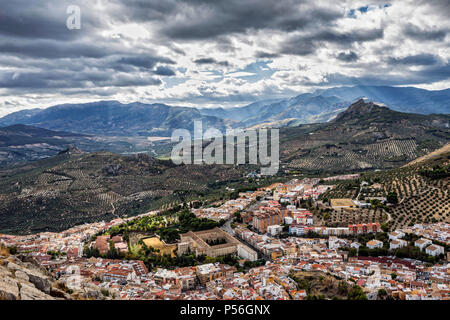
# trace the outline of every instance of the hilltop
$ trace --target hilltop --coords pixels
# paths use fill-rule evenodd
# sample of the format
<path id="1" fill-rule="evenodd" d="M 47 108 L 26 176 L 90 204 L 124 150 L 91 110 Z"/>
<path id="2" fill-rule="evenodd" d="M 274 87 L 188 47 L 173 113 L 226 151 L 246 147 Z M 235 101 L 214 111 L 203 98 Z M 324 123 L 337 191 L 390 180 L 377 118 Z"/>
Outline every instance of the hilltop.
<path id="1" fill-rule="evenodd" d="M 450 139 L 450 115 L 424 115 L 398 112 L 365 100 L 361 99 L 336 116 L 334 120 L 327 123 L 302 125 L 296 127 L 282 128 L 280 132 L 280 155 L 281 159 L 289 170 L 296 170 L 319 173 L 324 171 L 329 172 L 357 171 L 394 168 L 404 165 L 447 144 Z"/>

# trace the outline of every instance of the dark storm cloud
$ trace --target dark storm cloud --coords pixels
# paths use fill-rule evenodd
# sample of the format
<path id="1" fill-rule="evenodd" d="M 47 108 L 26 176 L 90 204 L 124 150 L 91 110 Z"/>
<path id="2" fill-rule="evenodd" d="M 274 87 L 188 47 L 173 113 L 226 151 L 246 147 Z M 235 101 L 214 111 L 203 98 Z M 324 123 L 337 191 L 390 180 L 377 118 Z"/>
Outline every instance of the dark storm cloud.
<path id="1" fill-rule="evenodd" d="M 96 58 L 100 58 L 115 54 L 126 53 L 122 48 L 111 43 L 91 43 L 76 41 L 65 42 L 52 40 L 29 40 L 25 41 L 21 40 L 10 40 L 2 41 L 0 38 L 0 53 L 6 53 L 35 58 L 47 58 L 51 59 L 60 58 L 78 58 L 83 57 Z"/>
<path id="2" fill-rule="evenodd" d="M 173 60 L 165 58 L 154 56 L 143 55 L 141 56 L 133 56 L 123 57 L 117 61 L 120 64 L 127 64 L 141 68 L 148 69 L 152 69 L 158 63 L 176 64 Z"/>
<path id="3" fill-rule="evenodd" d="M 157 75 L 164 76 L 174 76 L 175 74 L 175 73 L 171 68 L 164 66 L 158 66 L 156 70 L 153 72 Z"/>
<path id="4" fill-rule="evenodd" d="M 383 38 L 384 34 L 384 29 L 368 29 L 366 30 L 356 30 L 349 32 L 341 32 L 333 30 L 323 30 L 315 33 L 296 35 L 287 38 L 281 45 L 280 52 L 286 54 L 290 54 L 302 56 L 308 55 L 314 53 L 319 46 L 324 43 L 332 43 L 344 46 L 348 46 L 357 43 L 372 41 Z"/>
<path id="5" fill-rule="evenodd" d="M 408 57 L 398 58 L 392 58 L 392 57 L 388 59 L 388 63 L 392 65 L 415 65 L 422 66 L 433 65 L 439 62 L 440 61 L 436 56 L 429 54 L 418 54 L 420 55 L 406 56 Z"/>
<path id="6" fill-rule="evenodd" d="M 105 87 L 120 87 L 137 86 L 160 85 L 162 80 L 148 76 L 140 76 L 124 73 L 119 73 L 111 75 L 109 72 L 97 71 L 78 73 L 74 73 L 66 71 L 55 71 L 28 72 L 0 72 L 0 88 L 15 89 L 59 89 L 82 88 Z"/>
<path id="7" fill-rule="evenodd" d="M 406 71 L 394 75 L 390 74 L 388 69 L 385 69 L 383 73 L 379 71 L 374 70 L 372 74 L 368 73 L 362 76 L 351 76 L 339 73 L 330 74 L 326 76 L 327 81 L 319 85 L 375 85 L 382 86 L 415 85 L 425 83 L 431 83 L 448 79 L 450 76 L 450 64 L 446 64 L 444 65 L 438 65 L 425 68 L 419 71 Z"/>
<path id="8" fill-rule="evenodd" d="M 279 57 L 280 55 L 276 53 L 272 53 L 263 51 L 258 51 L 257 53 L 256 51 L 255 57 L 258 58 L 264 59 L 268 58 L 269 59 Z"/>
<path id="9" fill-rule="evenodd" d="M 37 1 L 23 0 L 16 0 L 12 1 L 2 1 L 0 9 L 0 35 L 8 36 L 26 39 L 45 39 L 68 40 L 76 39 L 99 30 L 103 25 L 103 20 L 98 18 L 94 11 L 85 9 L 90 2 L 83 0 L 41 0 Z M 78 5 L 82 12 L 82 32 L 75 32 L 66 28 L 66 21 L 68 17 L 67 11 L 68 5 Z"/>
<path id="10" fill-rule="evenodd" d="M 358 76 L 350 76 L 345 72 L 328 75 L 328 83 L 337 85 L 358 83 L 397 84 L 431 83 L 449 78 L 449 66 L 444 63 L 448 60 L 440 43 L 434 43 L 428 54 L 417 54 L 405 57 L 394 55 L 405 50 L 394 51 L 399 46 L 387 38 L 379 44 L 392 47 L 389 52 L 375 47 L 369 56 L 378 58 L 377 68 L 370 67 L 359 44 L 384 39 L 384 29 L 358 29 L 359 23 L 355 14 L 354 26 L 348 24 L 345 14 L 350 9 L 365 13 L 363 18 L 369 15 L 369 7 L 361 7 L 360 3 L 353 8 L 350 1 L 343 3 L 329 1 L 324 4 L 310 0 L 103 0 L 98 2 L 90 0 L 3 0 L 0 6 L 0 86 L 6 94 L 13 92 L 15 97 L 31 92 L 59 95 L 114 95 L 122 87 L 121 93 L 132 95 L 138 92 L 133 87 L 161 85 L 160 77 L 173 77 L 173 84 L 189 80 L 188 66 L 179 65 L 178 58 L 182 55 L 196 64 L 189 72 L 198 73 L 201 66 L 205 66 L 219 74 L 226 68 L 230 69 L 249 57 L 238 44 L 243 43 L 256 49 L 250 51 L 255 61 L 262 59 L 276 60 L 283 55 L 311 56 L 320 48 L 330 48 L 329 61 L 317 63 L 336 63 L 339 68 L 353 68 Z M 405 38 L 417 42 L 430 40 L 444 42 L 449 30 L 439 26 L 439 20 L 429 20 L 441 16 L 445 20 L 450 9 L 448 0 L 416 0 L 424 13 L 424 19 L 440 27 L 430 28 L 416 19 L 392 22 L 388 17 L 381 25 L 388 32 L 391 23 L 398 27 Z M 192 91 L 179 99 L 193 101 L 238 101 L 251 98 L 252 92 L 247 96 L 231 85 L 227 93 L 216 89 L 216 82 L 206 86 L 192 87 Z M 68 4 L 81 6 L 82 30 L 67 30 L 66 25 Z M 268 72 L 255 71 L 257 81 L 271 79 L 276 67 Z M 281 86 L 268 86 L 264 92 L 270 94 L 280 94 Z M 137 24 L 138 31 L 146 29 L 149 33 L 135 37 L 131 34 Z M 369 4 L 376 4 L 383 11 L 385 1 L 373 0 Z M 207 43 L 208 51 L 191 49 Z M 308 75 L 304 74 L 307 81 L 299 80 L 298 85 L 308 85 Z M 421 66 L 420 71 L 412 72 L 410 66 Z M 289 84 L 282 87 L 286 92 L 290 91 Z M 312 56 L 301 60 L 316 59 Z M 339 25 L 346 25 L 341 31 Z M 230 72 L 243 70 L 226 70 Z"/>
<path id="11" fill-rule="evenodd" d="M 340 52 L 337 56 L 336 58 L 339 60 L 346 62 L 354 62 L 358 60 L 359 58 L 357 54 L 355 52 L 351 51 L 347 53 L 345 52 Z"/>
<path id="12" fill-rule="evenodd" d="M 318 41 L 331 42 L 340 44 L 347 45 L 351 44 L 355 42 L 362 42 L 373 41 L 378 39 L 382 39 L 384 35 L 384 29 L 368 29 L 366 30 L 357 30 L 349 32 L 341 32 L 333 30 L 325 30 L 318 33 L 309 38 L 310 41 Z"/>
<path id="13" fill-rule="evenodd" d="M 139 19 L 143 21 L 159 21 L 159 32 L 168 37 L 175 39 L 207 39 L 229 34 L 244 33 L 250 30 L 258 30 L 269 29 L 287 31 L 299 30 L 312 25 L 326 25 L 340 18 L 343 14 L 342 10 L 337 10 L 327 7 L 314 6 L 312 1 L 298 0 L 286 0 L 282 1 L 264 0 L 217 0 L 213 1 L 207 0 L 167 0 L 163 1 L 157 0 L 132 0 L 128 2 L 124 12 L 116 12 L 117 19 L 124 19 L 124 15 L 128 20 Z"/>
<path id="14" fill-rule="evenodd" d="M 448 30 L 438 29 L 423 29 L 419 27 L 412 24 L 407 24 L 404 28 L 404 34 L 407 38 L 411 38 L 422 41 L 440 41 L 444 40 L 448 32 Z"/>
<path id="15" fill-rule="evenodd" d="M 217 61 L 216 59 L 212 58 L 202 58 L 192 61 L 195 63 L 199 65 L 204 65 L 213 64 L 223 66 L 229 66 L 229 65 L 228 61 Z"/>

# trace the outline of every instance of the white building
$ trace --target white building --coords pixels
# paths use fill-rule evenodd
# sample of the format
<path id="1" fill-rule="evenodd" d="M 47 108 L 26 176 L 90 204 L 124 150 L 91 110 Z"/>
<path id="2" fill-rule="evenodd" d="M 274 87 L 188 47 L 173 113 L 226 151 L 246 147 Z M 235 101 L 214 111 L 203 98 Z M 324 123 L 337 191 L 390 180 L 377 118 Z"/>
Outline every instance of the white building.
<path id="1" fill-rule="evenodd" d="M 289 229 L 289 233 L 292 234 L 299 236 L 305 234 L 305 226 L 303 225 L 295 224 L 291 224 L 290 228 Z"/>
<path id="2" fill-rule="evenodd" d="M 406 234 L 400 231 L 395 231 L 391 233 L 389 233 L 389 239 L 392 240 L 397 240 L 403 238 L 405 235 Z"/>
<path id="3" fill-rule="evenodd" d="M 350 247 L 358 250 L 361 245 L 361 244 L 357 242 L 353 242 L 350 246 Z"/>
<path id="4" fill-rule="evenodd" d="M 422 238 L 420 239 L 415 241 L 415 246 L 421 248 L 419 249 L 423 250 L 428 246 L 432 244 L 432 241 L 430 239 Z"/>
<path id="5" fill-rule="evenodd" d="M 283 229 L 283 227 L 279 225 L 271 225 L 267 227 L 267 231 L 270 235 L 275 236 L 281 233 Z"/>
<path id="6" fill-rule="evenodd" d="M 238 256 L 239 256 L 250 261 L 254 261 L 258 260 L 258 256 L 257 252 L 247 246 L 239 244 L 237 247 L 237 252 Z"/>
<path id="7" fill-rule="evenodd" d="M 437 245 L 433 245 L 435 244 L 428 246 L 425 251 L 426 251 L 427 254 L 433 256 L 438 256 L 442 254 L 444 254 L 444 247 Z"/>
<path id="8" fill-rule="evenodd" d="M 407 246 L 407 241 L 400 239 L 396 240 L 392 240 L 390 243 L 390 250 L 392 250 L 402 248 Z"/>
<path id="9" fill-rule="evenodd" d="M 383 242 L 378 240 L 372 240 L 368 242 L 367 242 L 366 246 L 371 249 L 380 248 L 384 247 L 383 246 Z"/>

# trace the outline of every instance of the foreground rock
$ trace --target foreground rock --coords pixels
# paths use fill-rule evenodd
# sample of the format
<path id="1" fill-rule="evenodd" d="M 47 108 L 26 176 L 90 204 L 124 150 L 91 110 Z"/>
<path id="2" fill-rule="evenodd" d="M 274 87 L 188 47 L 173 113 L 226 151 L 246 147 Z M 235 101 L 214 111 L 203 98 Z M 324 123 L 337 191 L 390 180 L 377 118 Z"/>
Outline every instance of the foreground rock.
<path id="1" fill-rule="evenodd" d="M 50 276 L 33 262 L 25 262 L 16 257 L 12 256 L 7 257 L 3 256 L 0 259 L 0 300 L 54 300 L 55 298 L 50 295 L 51 291 L 51 286 L 52 280 Z M 59 298 L 66 299 L 69 297 L 60 293 Z"/>

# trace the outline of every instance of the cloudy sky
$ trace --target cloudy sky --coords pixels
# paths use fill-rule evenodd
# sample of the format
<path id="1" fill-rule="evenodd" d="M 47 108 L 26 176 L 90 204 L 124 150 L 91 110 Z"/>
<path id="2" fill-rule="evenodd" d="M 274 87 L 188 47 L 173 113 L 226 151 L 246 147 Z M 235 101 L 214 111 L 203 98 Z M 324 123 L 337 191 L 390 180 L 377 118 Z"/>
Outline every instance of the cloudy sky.
<path id="1" fill-rule="evenodd" d="M 341 1 L 273 0 L 16 0 L 2 2 L 0 9 L 0 115 L 26 108 L 51 106 L 55 104 L 104 100 L 162 102 L 175 105 L 208 107 L 213 106 L 240 106 L 257 100 L 290 96 L 324 87 L 365 84 L 370 85 L 408 85 L 431 89 L 450 88 L 450 0 Z M 76 4 L 81 10 L 81 30 L 67 29 L 67 7 Z"/>

